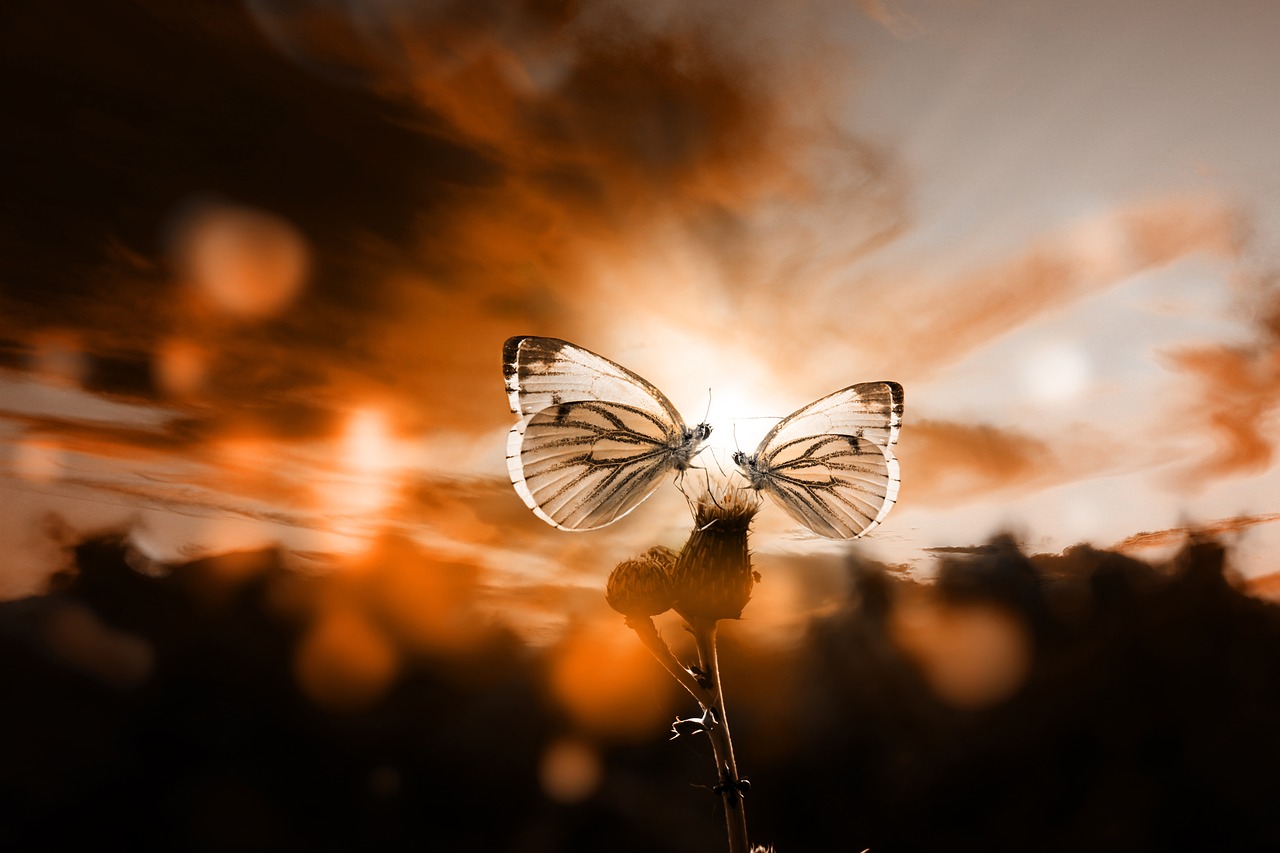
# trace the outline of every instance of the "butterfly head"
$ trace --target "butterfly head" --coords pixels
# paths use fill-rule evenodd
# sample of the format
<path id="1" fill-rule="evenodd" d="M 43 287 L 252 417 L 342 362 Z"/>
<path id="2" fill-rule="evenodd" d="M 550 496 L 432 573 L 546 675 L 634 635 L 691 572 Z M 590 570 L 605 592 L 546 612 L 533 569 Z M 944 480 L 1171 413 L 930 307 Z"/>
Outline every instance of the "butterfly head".
<path id="1" fill-rule="evenodd" d="M 670 447 L 670 451 L 677 470 L 683 471 L 691 467 L 693 458 L 697 453 L 699 448 L 711 434 L 712 428 L 708 423 L 701 423 L 694 427 L 686 427 L 683 434 L 679 440 L 679 445 Z"/>
<path id="2" fill-rule="evenodd" d="M 757 455 L 751 455 L 739 450 L 734 452 L 732 460 L 739 468 L 744 477 L 748 480 L 751 488 L 759 490 L 763 487 L 766 477 L 757 464 Z"/>

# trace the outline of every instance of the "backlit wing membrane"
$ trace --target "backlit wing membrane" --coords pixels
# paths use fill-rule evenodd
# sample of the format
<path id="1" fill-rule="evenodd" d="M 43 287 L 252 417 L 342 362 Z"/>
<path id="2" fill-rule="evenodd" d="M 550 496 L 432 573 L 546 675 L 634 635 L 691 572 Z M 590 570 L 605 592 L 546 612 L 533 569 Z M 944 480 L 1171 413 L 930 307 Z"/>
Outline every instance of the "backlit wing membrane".
<path id="1" fill-rule="evenodd" d="M 507 457 L 510 478 L 521 499 L 542 519 L 563 530 L 590 530 L 610 524 L 630 512 L 656 490 L 665 476 L 674 470 L 684 470 L 711 429 L 704 424 L 690 430 L 666 397 L 649 382 L 613 362 L 570 343 L 553 338 L 521 337 L 509 339 L 504 347 L 504 373 L 512 412 L 521 417 L 509 434 Z"/>
<path id="2" fill-rule="evenodd" d="M 762 440 L 760 448 L 781 445 L 796 438 L 826 434 L 856 436 L 882 447 L 891 447 L 896 443 L 901 424 L 904 398 L 902 386 L 895 382 L 882 381 L 857 384 L 828 395 L 804 407 L 781 421 Z"/>
<path id="3" fill-rule="evenodd" d="M 553 338 L 527 336 L 509 338 L 504 345 L 504 372 L 511 410 L 517 415 L 531 415 L 559 403 L 591 400 L 624 404 L 651 414 L 672 427 L 684 428 L 684 421 L 664 394 L 645 379 L 610 360 L 563 340 Z"/>
<path id="4" fill-rule="evenodd" d="M 663 423 L 648 414 L 622 404 L 582 401 L 551 406 L 524 420 L 510 433 L 508 454 L 514 488 L 537 515 L 557 527 L 575 530 L 593 529 L 606 525 L 625 515 L 656 490 L 663 476 L 671 470 L 669 436 Z"/>
<path id="5" fill-rule="evenodd" d="M 765 437 L 754 455 L 735 457 L 753 487 L 767 492 L 794 519 L 821 537 L 851 539 L 867 533 L 885 518 L 896 500 L 900 481 L 898 463 L 890 447 L 896 442 L 903 412 L 903 390 L 894 382 L 874 382 L 852 386 L 824 397 L 784 419 Z"/>

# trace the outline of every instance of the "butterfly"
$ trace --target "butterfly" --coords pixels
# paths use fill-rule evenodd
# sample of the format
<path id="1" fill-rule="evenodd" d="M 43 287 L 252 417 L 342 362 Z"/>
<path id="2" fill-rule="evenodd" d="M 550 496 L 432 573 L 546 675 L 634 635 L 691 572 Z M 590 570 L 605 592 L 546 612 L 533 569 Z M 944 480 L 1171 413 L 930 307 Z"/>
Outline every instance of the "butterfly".
<path id="1" fill-rule="evenodd" d="M 894 382 L 882 381 L 854 385 L 821 398 L 784 418 L 766 435 L 753 455 L 738 451 L 732 456 L 753 489 L 766 492 L 794 519 L 813 532 L 831 539 L 854 539 L 868 532 L 885 518 L 895 502 L 899 487 L 899 464 L 892 451 L 900 429 L 904 398 L 902 386 Z"/>
<path id="2" fill-rule="evenodd" d="M 549 337 L 519 336 L 506 340 L 503 351 L 504 372 L 511 409 L 520 418 L 508 436 L 507 461 L 509 474 L 517 493 L 534 513 L 559 529 L 573 531 L 595 529 L 618 521 L 651 495 L 669 473 L 688 470 L 699 447 L 711 434 L 710 424 L 687 425 L 665 395 L 645 379 L 605 358 L 566 341 Z"/>

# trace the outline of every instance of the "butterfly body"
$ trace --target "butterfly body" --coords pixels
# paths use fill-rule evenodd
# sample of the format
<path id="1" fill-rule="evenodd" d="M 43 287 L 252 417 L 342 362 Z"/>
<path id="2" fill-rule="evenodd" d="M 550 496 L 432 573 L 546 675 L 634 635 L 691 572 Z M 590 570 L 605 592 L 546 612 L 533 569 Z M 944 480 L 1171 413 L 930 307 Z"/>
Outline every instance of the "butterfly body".
<path id="1" fill-rule="evenodd" d="M 692 461 L 702 443 L 708 439 L 712 431 L 711 425 L 704 422 L 690 428 L 686 428 L 681 440 L 677 446 L 670 448 L 673 462 L 678 471 L 683 471 L 692 466 Z"/>
<path id="2" fill-rule="evenodd" d="M 751 488 L 758 491 L 762 489 L 767 481 L 767 473 L 761 469 L 758 458 L 758 454 L 747 454 L 741 451 L 736 451 L 732 456 L 733 462 L 741 469 Z"/>
<path id="3" fill-rule="evenodd" d="M 705 423 L 689 428 L 662 392 L 638 375 L 594 353 L 560 339 L 526 336 L 510 338 L 504 346 L 504 372 L 511 408 L 520 418 L 509 434 L 507 460 L 512 483 L 523 501 L 542 519 L 564 530 L 590 530 L 610 524 L 630 512 L 656 490 L 668 473 L 685 471 L 712 429 Z"/>
<path id="4" fill-rule="evenodd" d="M 732 458 L 752 489 L 767 492 L 787 513 L 810 530 L 827 538 L 847 539 L 860 537 L 883 521 L 896 500 L 899 483 L 899 467 L 891 448 L 897 441 L 903 407 L 903 388 L 895 382 L 874 382 L 850 386 L 825 397 L 784 418 L 765 436 L 755 453 L 736 452 Z"/>

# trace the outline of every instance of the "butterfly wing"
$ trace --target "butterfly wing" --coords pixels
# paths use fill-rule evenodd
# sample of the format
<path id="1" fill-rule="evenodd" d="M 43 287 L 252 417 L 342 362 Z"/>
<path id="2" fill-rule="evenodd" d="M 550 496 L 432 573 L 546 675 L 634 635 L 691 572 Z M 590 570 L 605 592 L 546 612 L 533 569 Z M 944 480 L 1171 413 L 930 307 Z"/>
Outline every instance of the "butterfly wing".
<path id="1" fill-rule="evenodd" d="M 857 436 L 881 447 L 891 447 L 896 444 L 901 424 L 904 396 L 902 386 L 896 382 L 880 381 L 853 385 L 830 394 L 802 408 L 781 421 L 765 436 L 760 445 L 761 449 L 773 444 L 781 444 L 799 437 L 827 434 Z"/>
<path id="2" fill-rule="evenodd" d="M 509 434 L 507 457 L 509 473 L 517 493 L 540 518 L 563 530 L 588 530 L 604 526 L 627 514 L 656 490 L 664 476 L 690 457 L 698 441 L 662 392 L 638 375 L 592 352 L 560 339 L 537 337 L 509 338 L 504 347 L 504 373 L 512 411 L 521 417 Z"/>
<path id="3" fill-rule="evenodd" d="M 855 539 L 877 526 L 887 515 L 896 500 L 900 481 L 898 463 L 891 449 L 898 437 L 903 409 L 902 386 L 889 381 L 857 384 L 828 395 L 785 418 L 767 434 L 754 456 L 746 459 L 752 484 L 767 491 L 790 516 L 815 533 L 833 539 Z"/>
<path id="4" fill-rule="evenodd" d="M 518 423 L 510 434 L 508 448 L 509 470 L 517 493 L 539 517 L 564 530 L 587 530 L 602 527 L 627 514 L 657 489 L 664 476 L 675 466 L 667 426 L 646 412 L 627 405 L 597 401 L 580 401 L 549 407 Z"/>

